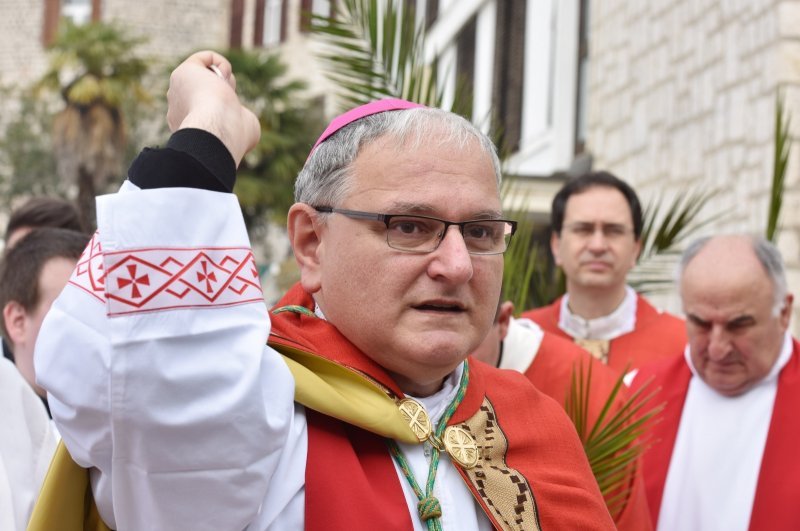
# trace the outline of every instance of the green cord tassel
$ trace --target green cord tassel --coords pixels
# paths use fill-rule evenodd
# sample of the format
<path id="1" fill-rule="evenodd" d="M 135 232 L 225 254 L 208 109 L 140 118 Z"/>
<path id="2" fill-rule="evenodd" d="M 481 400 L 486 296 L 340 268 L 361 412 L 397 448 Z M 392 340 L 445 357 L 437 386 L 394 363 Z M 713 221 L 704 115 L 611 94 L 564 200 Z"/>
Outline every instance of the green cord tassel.
<path id="1" fill-rule="evenodd" d="M 446 410 L 439 422 L 434 433 L 430 436 L 431 452 L 431 459 L 425 493 L 423 493 L 415 478 L 412 470 L 401 450 L 395 441 L 387 439 L 387 445 L 393 457 L 403 472 L 408 482 L 419 500 L 417 508 L 419 516 L 426 525 L 429 531 L 442 531 L 441 521 L 442 511 L 439 500 L 433 495 L 436 473 L 440 459 L 441 439 L 448 422 L 465 396 L 469 378 L 469 366 L 465 360 L 462 375 L 456 395 Z"/>

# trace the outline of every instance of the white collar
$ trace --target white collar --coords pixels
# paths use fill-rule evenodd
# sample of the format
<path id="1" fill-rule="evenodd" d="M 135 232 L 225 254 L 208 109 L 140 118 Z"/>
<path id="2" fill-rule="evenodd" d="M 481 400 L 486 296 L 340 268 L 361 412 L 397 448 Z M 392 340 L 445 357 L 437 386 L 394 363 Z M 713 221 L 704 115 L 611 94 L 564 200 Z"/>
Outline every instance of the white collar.
<path id="1" fill-rule="evenodd" d="M 585 319 L 571 312 L 569 308 L 569 294 L 565 294 L 562 299 L 558 327 L 574 338 L 611 340 L 634 330 L 636 322 L 636 315 L 638 298 L 634 290 L 629 286 L 625 286 L 625 297 L 619 306 L 608 315 L 592 319 Z"/>
<path id="2" fill-rule="evenodd" d="M 767 375 L 755 385 L 759 386 L 776 384 L 780 372 L 790 359 L 793 351 L 793 344 L 790 332 L 785 332 L 780 354 Z M 690 348 L 688 343 L 684 351 L 684 356 L 687 363 L 694 376 L 698 377 L 697 380 L 707 386 L 704 380 L 700 377 L 698 372 L 693 363 L 690 353 Z"/>

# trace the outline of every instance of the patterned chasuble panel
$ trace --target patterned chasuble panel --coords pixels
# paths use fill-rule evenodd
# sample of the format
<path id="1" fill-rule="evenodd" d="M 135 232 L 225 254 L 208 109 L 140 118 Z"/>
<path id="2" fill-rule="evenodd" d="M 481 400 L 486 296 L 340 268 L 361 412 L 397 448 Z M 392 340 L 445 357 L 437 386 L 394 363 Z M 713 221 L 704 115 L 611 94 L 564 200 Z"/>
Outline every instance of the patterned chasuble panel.
<path id="1" fill-rule="evenodd" d="M 470 469 L 462 469 L 474 486 L 478 494 L 504 530 L 531 530 L 540 531 L 541 527 L 535 498 L 529 483 L 523 475 L 506 464 L 505 457 L 508 446 L 507 438 L 497 423 L 494 408 L 487 398 L 475 415 L 460 425 L 476 440 L 480 457 L 475 467 Z"/>

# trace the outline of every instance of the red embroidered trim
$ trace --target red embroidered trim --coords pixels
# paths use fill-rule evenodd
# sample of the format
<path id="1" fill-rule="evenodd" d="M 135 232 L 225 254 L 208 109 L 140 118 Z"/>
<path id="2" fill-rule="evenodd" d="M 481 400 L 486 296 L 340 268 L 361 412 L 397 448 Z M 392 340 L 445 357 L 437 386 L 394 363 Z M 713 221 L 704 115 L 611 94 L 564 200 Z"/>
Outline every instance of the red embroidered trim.
<path id="1" fill-rule="evenodd" d="M 87 246 L 80 257 L 68 283 L 82 289 L 105 304 L 106 300 L 104 286 L 104 281 L 105 277 L 103 269 L 102 250 L 99 238 L 99 233 L 95 232 Z"/>
<path id="2" fill-rule="evenodd" d="M 234 305 L 263 300 L 259 276 L 252 252 L 249 248 L 221 248 L 193 249 L 155 248 L 103 253 L 97 232 L 81 257 L 69 283 L 86 291 L 108 306 L 108 315 L 117 315 L 180 308 Z"/>
<path id="3" fill-rule="evenodd" d="M 263 300 L 258 271 L 251 250 L 247 248 L 210 248 L 206 249 L 144 249 L 105 254 L 107 266 L 106 279 L 106 292 L 109 316 L 148 311 L 182 308 L 232 305 Z"/>

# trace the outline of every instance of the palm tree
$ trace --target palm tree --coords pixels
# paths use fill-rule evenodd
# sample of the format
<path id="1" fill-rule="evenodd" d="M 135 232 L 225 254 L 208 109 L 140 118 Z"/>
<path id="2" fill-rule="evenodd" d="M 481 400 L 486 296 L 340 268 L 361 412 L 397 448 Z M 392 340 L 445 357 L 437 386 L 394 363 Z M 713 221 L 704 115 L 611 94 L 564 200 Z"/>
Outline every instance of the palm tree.
<path id="1" fill-rule="evenodd" d="M 60 94 L 65 107 L 54 118 L 52 128 L 53 147 L 59 178 L 77 185 L 77 203 L 87 227 L 94 226 L 94 197 L 119 177 L 126 147 L 126 122 L 122 110 L 125 100 L 130 98 L 140 101 L 148 101 L 149 97 L 141 81 L 147 70 L 147 61 L 135 55 L 135 49 L 143 40 L 126 36 L 123 30 L 114 25 L 97 22 L 79 26 L 65 20 L 50 50 L 51 56 L 48 70 L 38 84 L 37 89 L 54 91 Z"/>

